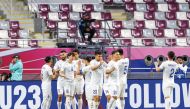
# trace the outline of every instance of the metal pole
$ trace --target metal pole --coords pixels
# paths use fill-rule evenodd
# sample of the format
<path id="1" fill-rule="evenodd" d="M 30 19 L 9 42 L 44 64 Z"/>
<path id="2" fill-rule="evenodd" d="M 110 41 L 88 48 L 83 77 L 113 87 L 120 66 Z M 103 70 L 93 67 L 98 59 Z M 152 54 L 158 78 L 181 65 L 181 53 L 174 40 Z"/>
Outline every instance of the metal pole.
<path id="1" fill-rule="evenodd" d="M 11 1 L 11 12 L 10 13 L 11 17 L 10 17 L 12 21 L 12 12 L 13 8 L 12 10 L 13 5 L 12 0 Z"/>

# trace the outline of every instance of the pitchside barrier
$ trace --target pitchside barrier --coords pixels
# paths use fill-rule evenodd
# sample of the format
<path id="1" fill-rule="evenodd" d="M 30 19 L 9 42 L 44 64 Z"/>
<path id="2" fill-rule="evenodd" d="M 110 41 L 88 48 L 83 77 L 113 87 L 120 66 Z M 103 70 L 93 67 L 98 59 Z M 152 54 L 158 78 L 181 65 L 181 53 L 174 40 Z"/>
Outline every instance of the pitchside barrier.
<path id="1" fill-rule="evenodd" d="M 35 81 L 31 81 L 9 82 L 0 82 L 0 109 L 40 109 L 40 107 L 42 100 L 41 81 L 37 80 Z M 125 108 L 128 109 L 138 108 L 139 109 L 148 109 L 146 108 L 153 109 L 163 109 L 164 107 L 164 100 L 162 90 L 162 80 L 159 79 L 155 80 L 144 80 L 141 79 L 137 80 L 128 80 L 128 84 L 126 87 L 126 97 L 125 99 L 126 103 Z M 176 80 L 176 83 L 172 99 L 172 107 L 176 109 L 190 109 L 190 79 L 184 79 L 180 80 Z M 53 97 L 51 107 L 51 109 L 57 109 L 57 98 L 56 81 L 52 81 L 52 89 Z M 106 100 L 104 94 L 103 94 L 99 108 L 102 109 L 106 109 Z M 83 109 L 87 109 L 87 104 L 85 98 L 84 100 Z M 61 106 L 64 107 L 64 102 Z M 65 100 L 63 97 L 63 103 Z"/>

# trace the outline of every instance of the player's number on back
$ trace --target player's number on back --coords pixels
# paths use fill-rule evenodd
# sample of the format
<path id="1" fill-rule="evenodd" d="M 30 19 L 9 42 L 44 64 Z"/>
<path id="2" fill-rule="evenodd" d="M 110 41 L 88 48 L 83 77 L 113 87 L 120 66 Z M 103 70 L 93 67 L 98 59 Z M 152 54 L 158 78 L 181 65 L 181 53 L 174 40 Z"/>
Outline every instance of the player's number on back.
<path id="1" fill-rule="evenodd" d="M 170 77 L 171 79 L 174 75 L 174 73 L 175 73 L 173 68 L 172 68 L 170 73 Z"/>

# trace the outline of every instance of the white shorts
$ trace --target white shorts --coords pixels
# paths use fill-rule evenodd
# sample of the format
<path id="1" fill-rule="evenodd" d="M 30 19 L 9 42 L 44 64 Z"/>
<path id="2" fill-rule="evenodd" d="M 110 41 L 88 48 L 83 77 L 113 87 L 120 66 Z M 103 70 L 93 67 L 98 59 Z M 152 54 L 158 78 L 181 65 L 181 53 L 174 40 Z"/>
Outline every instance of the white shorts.
<path id="1" fill-rule="evenodd" d="M 64 83 L 66 83 L 62 80 L 57 80 L 57 91 L 58 95 L 63 95 L 64 91 Z"/>
<path id="2" fill-rule="evenodd" d="M 51 89 L 42 89 L 42 92 L 43 100 L 50 100 L 51 102 L 52 98 L 52 93 Z"/>
<path id="3" fill-rule="evenodd" d="M 162 91 L 163 91 L 164 98 L 169 97 L 171 98 L 173 91 L 173 87 L 171 86 L 167 86 L 169 87 L 162 87 Z"/>
<path id="4" fill-rule="evenodd" d="M 120 88 L 119 84 L 115 84 L 114 83 L 110 84 L 110 89 L 109 87 L 110 93 L 111 96 L 115 96 L 119 97 L 120 93 L 119 95 L 120 89 Z"/>
<path id="5" fill-rule="evenodd" d="M 65 84 L 64 88 L 64 92 L 65 96 L 74 96 L 74 81 L 65 81 L 65 82 L 64 86 Z"/>
<path id="6" fill-rule="evenodd" d="M 92 86 L 92 90 L 93 96 L 102 96 L 102 85 L 98 84 L 100 85 L 96 84 L 98 85 L 93 84 Z"/>
<path id="7" fill-rule="evenodd" d="M 126 74 L 124 75 L 120 78 L 120 89 L 119 92 L 120 90 L 119 95 L 121 97 L 125 97 L 125 90 L 127 87 L 127 75 Z"/>
<path id="8" fill-rule="evenodd" d="M 110 89 L 109 91 L 110 87 L 110 84 L 108 83 L 104 83 L 103 86 L 103 88 L 105 96 L 111 95 L 110 94 Z"/>
<path id="9" fill-rule="evenodd" d="M 85 84 L 85 91 L 86 99 L 88 100 L 92 100 L 93 98 L 92 89 L 91 84 Z"/>
<path id="10" fill-rule="evenodd" d="M 74 93 L 80 95 L 78 94 L 83 94 L 84 90 L 84 79 L 75 79 L 74 82 L 74 87 L 75 85 L 74 91 L 75 89 Z"/>

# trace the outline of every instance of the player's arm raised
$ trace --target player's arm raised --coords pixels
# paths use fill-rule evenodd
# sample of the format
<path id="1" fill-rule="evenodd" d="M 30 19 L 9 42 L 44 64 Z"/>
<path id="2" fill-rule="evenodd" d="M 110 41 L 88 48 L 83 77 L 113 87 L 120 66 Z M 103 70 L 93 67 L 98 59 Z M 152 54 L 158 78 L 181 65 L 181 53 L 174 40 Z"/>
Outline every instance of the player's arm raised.
<path id="1" fill-rule="evenodd" d="M 155 68 L 156 71 L 159 72 L 162 70 L 163 70 L 163 65 L 164 67 L 163 63 L 159 66 L 160 63 L 158 62 L 154 62 Z"/>

